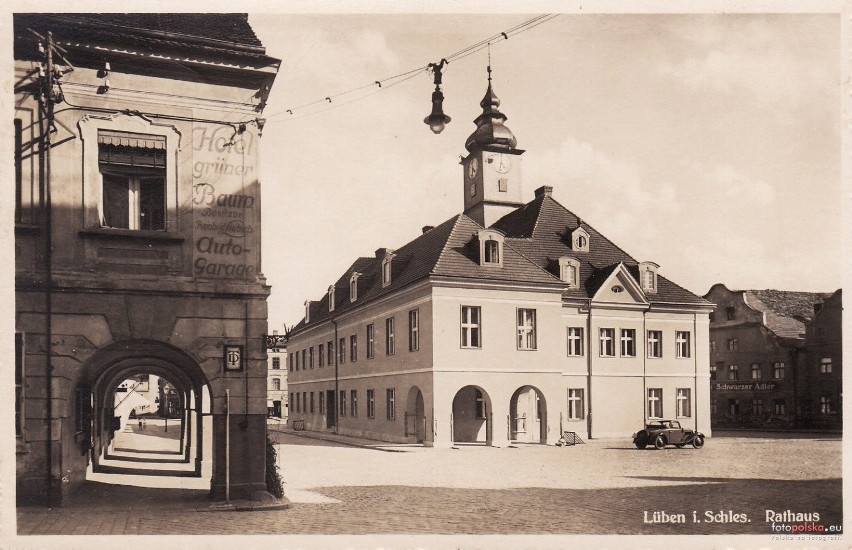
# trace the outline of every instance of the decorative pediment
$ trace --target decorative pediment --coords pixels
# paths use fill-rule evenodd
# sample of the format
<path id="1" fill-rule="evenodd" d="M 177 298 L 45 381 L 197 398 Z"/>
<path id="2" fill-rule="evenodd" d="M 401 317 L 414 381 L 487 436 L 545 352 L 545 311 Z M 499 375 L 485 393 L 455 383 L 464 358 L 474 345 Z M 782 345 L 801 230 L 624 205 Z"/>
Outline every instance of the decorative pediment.
<path id="1" fill-rule="evenodd" d="M 623 304 L 646 304 L 648 303 L 642 290 L 626 268 L 623 263 L 619 263 L 601 285 L 593 297 L 593 301 Z"/>

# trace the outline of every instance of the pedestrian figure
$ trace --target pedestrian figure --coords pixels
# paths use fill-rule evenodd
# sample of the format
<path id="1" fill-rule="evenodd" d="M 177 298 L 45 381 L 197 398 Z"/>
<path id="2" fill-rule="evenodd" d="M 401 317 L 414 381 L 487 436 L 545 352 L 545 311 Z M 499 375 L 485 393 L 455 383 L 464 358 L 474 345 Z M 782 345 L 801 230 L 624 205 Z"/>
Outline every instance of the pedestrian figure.
<path id="1" fill-rule="evenodd" d="M 140 431 L 142 430 L 143 422 L 141 418 L 138 421 L 138 430 Z"/>

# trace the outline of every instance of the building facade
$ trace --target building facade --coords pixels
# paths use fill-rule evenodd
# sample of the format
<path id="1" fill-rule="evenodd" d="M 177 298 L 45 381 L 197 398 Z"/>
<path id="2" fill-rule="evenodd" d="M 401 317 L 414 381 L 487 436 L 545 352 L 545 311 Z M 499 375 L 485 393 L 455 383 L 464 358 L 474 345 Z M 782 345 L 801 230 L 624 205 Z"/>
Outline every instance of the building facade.
<path id="1" fill-rule="evenodd" d="M 261 335 L 266 333 L 268 288 L 260 271 L 260 194 L 257 159 L 265 99 L 280 63 L 267 55 L 242 14 L 19 14 L 14 16 L 15 77 L 16 417 L 17 492 L 19 501 L 57 503 L 84 480 L 110 447 L 115 429 L 114 396 L 120 382 L 146 373 L 168 380 L 179 394 L 187 462 L 196 462 L 196 475 L 212 466 L 211 489 L 215 497 L 224 493 L 226 396 L 230 395 L 231 496 L 264 490 L 266 364 Z"/>
<path id="2" fill-rule="evenodd" d="M 305 316 L 293 329 L 288 343 L 289 417 L 309 430 L 324 430 L 396 442 L 416 442 L 431 446 L 476 443 L 501 446 L 511 442 L 553 444 L 567 430 L 581 437 L 627 437 L 650 418 L 671 418 L 710 434 L 709 410 L 708 315 L 713 306 L 658 274 L 658 264 L 637 261 L 555 200 L 550 187 L 537 188 L 533 201 L 525 203 L 521 167 L 522 156 L 490 83 L 473 134 L 467 139 L 462 184 L 464 212 L 434 227 L 424 227 L 421 235 L 398 249 L 379 248 L 373 257 L 357 258 L 320 300 L 305 302 Z"/>
<path id="3" fill-rule="evenodd" d="M 838 426 L 839 420 L 840 372 L 840 291 L 830 298 L 829 294 L 770 290 L 729 290 L 721 283 L 713 286 L 704 298 L 717 305 L 710 322 L 711 416 L 715 427 L 798 428 Z M 824 307 L 823 301 L 829 307 L 816 318 L 814 312 Z"/>
<path id="4" fill-rule="evenodd" d="M 288 396 L 287 389 L 287 372 L 286 368 L 287 356 L 287 350 L 286 346 L 267 348 L 267 355 L 268 360 L 267 369 L 267 416 L 271 418 L 286 419 L 287 417 Z M 279 331 L 273 331 L 273 336 L 277 336 Z"/>

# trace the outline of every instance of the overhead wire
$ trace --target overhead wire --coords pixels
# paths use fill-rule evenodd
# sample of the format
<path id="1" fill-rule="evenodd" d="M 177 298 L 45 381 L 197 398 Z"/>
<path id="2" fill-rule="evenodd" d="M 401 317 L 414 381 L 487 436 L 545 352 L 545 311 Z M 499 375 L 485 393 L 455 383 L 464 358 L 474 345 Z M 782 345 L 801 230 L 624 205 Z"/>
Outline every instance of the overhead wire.
<path id="1" fill-rule="evenodd" d="M 281 121 L 278 117 L 288 114 L 287 121 L 323 113 L 367 98 L 430 70 L 433 64 L 426 64 L 380 80 L 376 80 L 335 94 L 331 94 L 306 103 L 271 113 L 266 116 L 267 120 L 274 119 Z M 536 27 L 559 16 L 561 14 L 542 14 L 518 24 L 508 29 L 476 42 L 441 59 L 448 65 L 452 62 L 457 61 L 474 54 L 488 47 L 496 42 L 507 40 L 511 37 Z M 334 103 L 335 99 L 375 87 L 372 92 L 342 103 Z M 315 110 L 302 114 L 296 114 L 300 111 L 323 103 L 331 105 L 324 109 Z"/>

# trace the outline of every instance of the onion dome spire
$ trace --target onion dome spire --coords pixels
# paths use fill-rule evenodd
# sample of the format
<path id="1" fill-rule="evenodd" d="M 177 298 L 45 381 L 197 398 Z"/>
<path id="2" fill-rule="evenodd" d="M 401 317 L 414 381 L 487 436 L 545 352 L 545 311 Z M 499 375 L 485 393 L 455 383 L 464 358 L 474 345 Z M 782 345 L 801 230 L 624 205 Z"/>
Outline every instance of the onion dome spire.
<path id="1" fill-rule="evenodd" d="M 487 69 L 488 73 L 488 85 L 485 95 L 480 103 L 483 111 L 474 121 L 478 128 L 466 139 L 465 146 L 469 153 L 475 149 L 492 148 L 510 150 L 515 149 L 517 141 L 511 130 L 503 124 L 507 117 L 498 110 L 500 101 L 494 92 L 491 81 L 491 69 L 490 64 Z"/>

